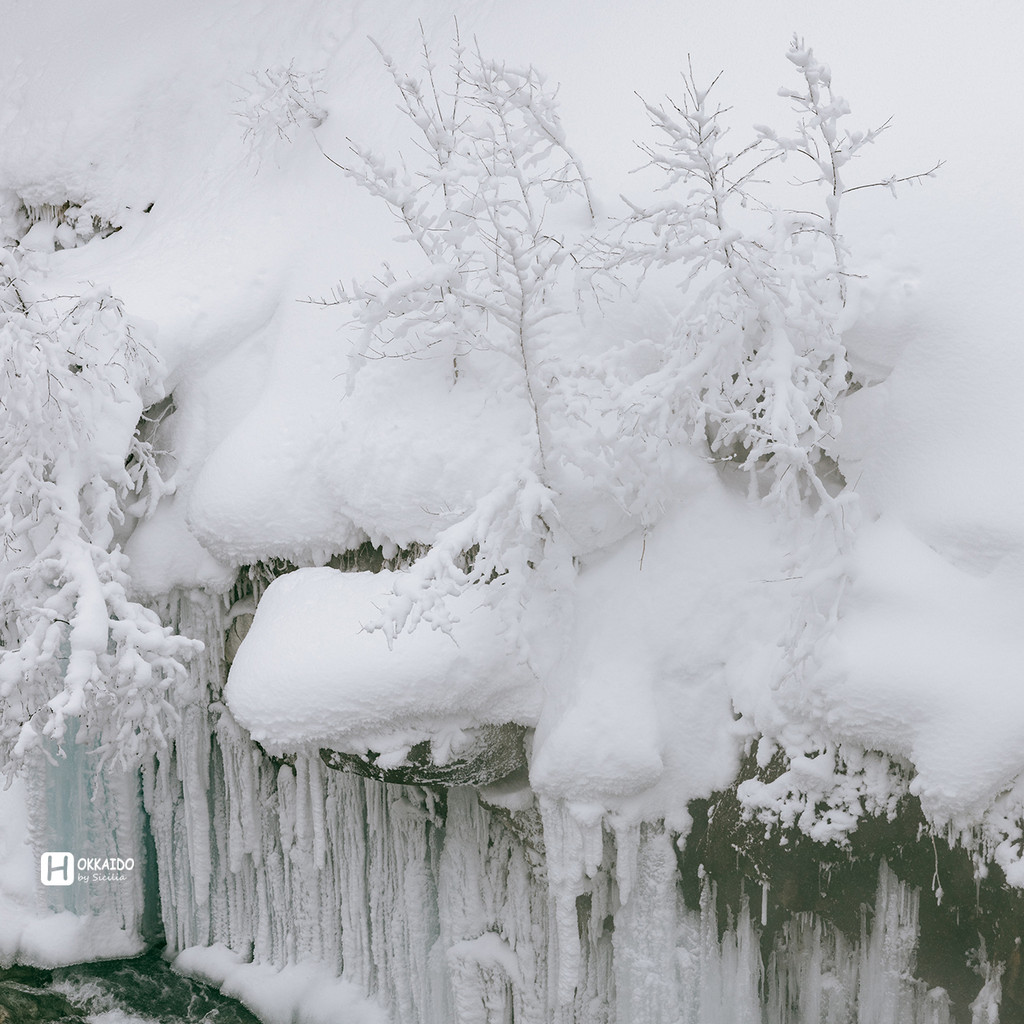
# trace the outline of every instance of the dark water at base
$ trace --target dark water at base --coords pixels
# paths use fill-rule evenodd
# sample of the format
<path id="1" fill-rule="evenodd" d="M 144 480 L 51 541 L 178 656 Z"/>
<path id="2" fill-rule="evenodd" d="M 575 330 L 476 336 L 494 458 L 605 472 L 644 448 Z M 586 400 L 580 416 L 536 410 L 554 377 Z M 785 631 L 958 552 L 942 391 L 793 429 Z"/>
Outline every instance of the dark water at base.
<path id="1" fill-rule="evenodd" d="M 259 1020 L 236 1001 L 222 995 L 215 989 L 175 974 L 157 951 L 136 958 L 106 961 L 50 970 L 19 966 L 0 970 L 0 1024 L 33 1024 L 37 1022 L 59 1022 L 63 1024 L 259 1024 Z"/>

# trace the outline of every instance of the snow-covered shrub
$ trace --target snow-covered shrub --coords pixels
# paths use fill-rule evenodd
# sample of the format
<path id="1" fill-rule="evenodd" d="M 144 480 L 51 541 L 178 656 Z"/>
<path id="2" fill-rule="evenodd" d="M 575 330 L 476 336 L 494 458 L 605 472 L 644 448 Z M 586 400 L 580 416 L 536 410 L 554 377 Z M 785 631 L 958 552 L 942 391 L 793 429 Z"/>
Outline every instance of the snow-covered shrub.
<path id="1" fill-rule="evenodd" d="M 396 599 L 369 628 L 383 628 L 390 638 L 426 619 L 434 628 L 449 628 L 443 598 L 472 583 L 493 584 L 495 595 L 518 587 L 543 564 L 554 565 L 549 549 L 558 526 L 549 471 L 559 445 L 557 418 L 551 411 L 551 323 L 568 312 L 556 289 L 560 273 L 571 260 L 570 244 L 549 225 L 552 207 L 574 203 L 589 223 L 592 211 L 586 177 L 566 140 L 553 93 L 535 68 L 513 69 L 477 54 L 468 57 L 456 40 L 449 86 L 444 90 L 425 43 L 423 77 L 406 74 L 381 52 L 400 96 L 400 107 L 417 130 L 416 163 L 387 159 L 369 147 L 352 144 L 353 162 L 339 166 L 361 187 L 387 204 L 402 224 L 403 239 L 419 249 L 419 268 L 401 276 L 386 265 L 373 281 L 339 288 L 335 300 L 350 308 L 358 335 L 348 386 L 355 386 L 360 366 L 373 357 L 440 358 L 450 363 L 453 387 L 458 385 L 460 362 L 472 351 L 488 351 L 507 357 L 508 383 L 528 405 L 532 427 L 527 464 L 515 468 L 463 519 L 442 533 L 428 554 L 412 566 L 396 591 Z"/>
<path id="2" fill-rule="evenodd" d="M 328 115 L 320 100 L 323 71 L 301 71 L 291 65 L 274 66 L 252 73 L 236 104 L 236 113 L 244 126 L 243 137 L 256 153 L 277 140 L 291 141 L 291 132 L 302 127 L 318 127 Z"/>
<path id="3" fill-rule="evenodd" d="M 807 509 L 823 511 L 841 534 L 848 530 L 842 481 L 827 451 L 840 426 L 837 403 L 853 381 L 839 329 L 847 288 L 847 254 L 838 225 L 846 165 L 879 134 L 841 129 L 849 105 L 832 93 L 830 71 L 795 39 L 787 56 L 801 77 L 801 88 L 784 91 L 799 115 L 791 136 L 761 126 L 739 150 L 724 146 L 723 112 L 689 72 L 683 104 L 646 107 L 661 140 L 641 147 L 665 180 L 661 201 L 635 205 L 609 241 L 571 240 L 550 225 L 569 223 L 573 208 L 593 214 L 588 184 L 558 118 L 554 97 L 534 68 L 513 69 L 464 51 L 456 41 L 449 85 L 444 86 L 425 45 L 422 75 L 409 75 L 383 56 L 416 137 L 416 153 L 406 162 L 355 143 L 344 173 L 391 208 L 419 264 L 402 274 L 385 265 L 374 280 L 339 288 L 335 301 L 350 309 L 357 337 L 348 386 L 368 359 L 392 357 L 444 359 L 457 387 L 463 359 L 483 350 L 502 354 L 515 371 L 510 380 L 531 410 L 533 457 L 438 539 L 433 551 L 410 569 L 396 601 L 375 625 L 392 635 L 425 619 L 444 629 L 443 597 L 470 583 L 511 582 L 543 565 L 558 523 L 559 486 L 567 471 L 645 525 L 659 516 L 676 446 L 695 444 L 716 460 L 733 461 L 750 473 L 750 491 L 798 517 Z M 622 339 L 605 351 L 572 350 L 584 330 L 564 285 L 567 269 L 577 272 L 586 249 L 594 283 L 667 274 L 680 286 L 682 311 L 661 336 Z M 804 160 L 814 169 L 790 209 L 762 179 L 769 165 Z"/>
<path id="4" fill-rule="evenodd" d="M 394 598 L 381 609 L 379 617 L 365 625 L 370 630 L 382 629 L 390 642 L 404 630 L 411 632 L 421 621 L 449 633 L 455 620 L 445 600 L 471 585 L 488 584 L 494 602 L 503 597 L 513 597 L 508 607 L 513 621 L 506 624 L 511 627 L 521 611 L 517 601 L 528 581 L 540 573 L 551 574 L 565 569 L 565 556 L 553 534 L 558 525 L 553 493 L 534 472 L 508 473 L 494 489 L 486 494 L 467 516 L 442 532 L 425 554 L 395 579 Z"/>
<path id="5" fill-rule="evenodd" d="M 123 521 L 129 504 L 140 499 L 146 504 L 168 490 L 158 475 L 152 450 L 134 431 L 144 404 L 159 397 L 159 362 L 138 336 L 118 300 L 101 287 L 76 296 L 50 296 L 22 275 L 16 255 L 0 250 L 0 689 L 0 767 L 10 770 L 33 748 L 61 744 L 71 718 L 86 726 L 78 735 L 96 742 L 99 762 L 115 761 L 126 765 L 163 744 L 174 717 L 170 691 L 185 681 L 184 663 L 197 644 L 171 633 L 150 610 L 129 599 L 128 563 L 115 541 L 115 527 Z"/>
<path id="6" fill-rule="evenodd" d="M 758 125 L 752 138 L 738 148 L 726 144 L 725 111 L 710 97 L 718 79 L 700 88 L 691 69 L 684 77 L 686 92 L 682 104 L 644 105 L 661 140 L 641 146 L 653 167 L 665 175 L 662 201 L 635 205 L 620 237 L 606 254 L 605 269 L 637 268 L 642 276 L 667 267 L 679 278 L 684 307 L 653 368 L 619 390 L 634 431 L 673 441 L 706 440 L 714 457 L 737 463 L 750 473 L 750 489 L 793 511 L 806 501 L 837 512 L 836 483 L 825 480 L 833 468 L 822 456 L 841 426 L 836 404 L 853 380 L 838 326 L 847 290 L 847 251 L 838 223 L 847 166 L 881 131 L 847 131 L 840 125 L 850 106 L 832 90 L 830 70 L 795 38 L 787 55 L 803 80 L 800 89 L 782 89 L 799 116 L 793 136 Z M 778 202 L 763 177 L 768 165 L 791 158 L 802 163 L 791 208 Z"/>

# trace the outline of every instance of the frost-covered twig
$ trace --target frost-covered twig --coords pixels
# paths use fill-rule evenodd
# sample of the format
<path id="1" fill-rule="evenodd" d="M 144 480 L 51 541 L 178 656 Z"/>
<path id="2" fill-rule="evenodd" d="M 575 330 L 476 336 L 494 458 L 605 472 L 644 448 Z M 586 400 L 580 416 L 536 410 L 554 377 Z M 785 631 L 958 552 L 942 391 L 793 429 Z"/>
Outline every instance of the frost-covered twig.
<path id="1" fill-rule="evenodd" d="M 818 843 L 848 846 L 851 836 L 866 817 L 880 817 L 892 821 L 908 792 L 911 774 L 907 767 L 877 751 L 866 751 L 821 739 L 806 739 L 806 753 L 785 752 L 762 736 L 757 745 L 758 774 L 738 784 L 737 795 L 744 817 L 762 822 L 767 832 L 797 830 Z"/>
<path id="2" fill-rule="evenodd" d="M 554 494 L 533 474 L 508 474 L 486 495 L 478 501 L 471 513 L 441 533 L 427 552 L 406 571 L 398 575 L 394 587 L 394 597 L 380 611 L 378 618 L 365 624 L 367 631 L 383 631 L 390 646 L 400 633 L 413 631 L 421 622 L 450 634 L 457 621 L 445 600 L 472 586 L 487 585 L 492 603 L 511 595 L 520 596 L 530 575 L 551 556 L 552 526 L 557 520 Z"/>
<path id="3" fill-rule="evenodd" d="M 291 131 L 304 127 L 317 128 L 327 118 L 327 110 L 321 105 L 323 70 L 311 71 L 297 70 L 292 62 L 287 66 L 272 66 L 252 73 L 246 86 L 239 88 L 240 93 L 235 112 L 243 124 L 243 137 L 256 153 L 277 140 L 291 142 Z"/>
<path id="4" fill-rule="evenodd" d="M 900 177 L 893 175 L 878 181 L 865 183 L 846 188 L 845 193 L 849 193 L 868 188 L 887 188 L 895 197 L 897 193 L 897 186 L 904 184 L 916 185 L 921 184 L 927 179 L 934 178 L 946 161 L 939 160 L 931 168 L 926 171 L 911 175 Z"/>

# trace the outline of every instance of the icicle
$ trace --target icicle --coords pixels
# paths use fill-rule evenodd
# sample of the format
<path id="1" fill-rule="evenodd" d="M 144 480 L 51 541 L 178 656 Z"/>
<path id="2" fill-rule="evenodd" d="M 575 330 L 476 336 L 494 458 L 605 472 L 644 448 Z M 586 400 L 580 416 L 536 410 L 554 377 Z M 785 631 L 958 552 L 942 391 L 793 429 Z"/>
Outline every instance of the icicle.
<path id="1" fill-rule="evenodd" d="M 295 758 L 294 821 L 294 842 L 297 852 L 309 849 L 312 843 L 312 832 L 309 801 L 309 759 L 303 755 Z"/>
<path id="2" fill-rule="evenodd" d="M 310 809 L 311 815 L 314 866 L 318 872 L 324 871 L 326 858 L 325 798 L 323 782 L 323 774 L 326 769 L 319 757 L 310 759 L 308 768 Z"/>
<path id="3" fill-rule="evenodd" d="M 623 904 L 628 902 L 637 878 L 637 863 L 640 845 L 640 826 L 635 824 L 629 825 L 616 825 L 614 829 L 615 841 L 615 875 L 619 890 L 619 898 Z"/>
<path id="4" fill-rule="evenodd" d="M 934 834 L 931 837 L 934 859 L 934 870 L 932 882 L 932 888 L 938 906 L 942 905 L 943 891 L 939 875 L 939 868 L 937 846 Z"/>
<path id="5" fill-rule="evenodd" d="M 470 788 L 451 789 L 443 802 L 431 790 L 387 785 L 325 768 L 315 752 L 298 753 L 293 766 L 269 759 L 216 701 L 217 685 L 205 674 L 196 688 L 211 687 L 212 703 L 188 709 L 174 744 L 143 774 L 144 793 L 157 850 L 163 910 L 171 947 L 219 941 L 267 966 L 313 961 L 331 965 L 388 1006 L 393 1020 L 413 1024 L 669 1024 L 949 1024 L 948 998 L 911 978 L 918 924 L 917 893 L 882 864 L 872 925 L 857 944 L 811 914 L 796 914 L 781 923 L 766 967 L 761 963 L 759 934 L 746 904 L 720 934 L 715 892 L 705 878 L 698 912 L 683 905 L 674 846 L 661 824 L 602 826 L 601 813 L 545 801 L 536 809 L 490 811 Z M 118 791 L 109 798 L 118 818 L 130 809 L 131 793 Z M 766 926 L 770 887 L 761 886 L 761 928 Z M 989 979 L 984 1012 L 993 1004 L 998 979 Z"/>
<path id="6" fill-rule="evenodd" d="M 617 1020 L 643 1024 L 669 1024 L 676 1019 L 675 1007 L 679 1004 L 678 981 L 675 968 L 676 902 L 676 860 L 671 838 L 661 825 L 645 825 L 629 832 L 629 843 L 635 842 L 631 854 L 630 898 L 616 913 L 613 937 L 614 949 L 614 986 L 617 1005 Z"/>
<path id="7" fill-rule="evenodd" d="M 577 896 L 582 893 L 585 862 L 585 847 L 583 830 L 564 805 L 542 798 L 540 802 L 545 846 L 554 941 L 549 968 L 549 987 L 554 999 L 553 1009 L 572 1004 L 580 965 L 580 954 L 576 902 Z"/>
<path id="8" fill-rule="evenodd" d="M 992 965 L 987 960 L 984 942 L 980 951 L 984 973 L 984 983 L 978 995 L 970 1005 L 971 1015 L 971 1024 L 998 1024 L 1000 1018 L 999 1011 L 1002 995 L 1001 978 L 1004 970 L 1003 965 Z"/>
<path id="9" fill-rule="evenodd" d="M 187 832 L 189 868 L 196 901 L 201 905 L 208 900 L 212 868 L 210 860 L 210 821 L 207 794 L 209 790 L 210 725 L 201 709 L 196 706 L 185 709 L 179 737 L 176 742 L 178 777 L 183 787 L 183 807 Z"/>

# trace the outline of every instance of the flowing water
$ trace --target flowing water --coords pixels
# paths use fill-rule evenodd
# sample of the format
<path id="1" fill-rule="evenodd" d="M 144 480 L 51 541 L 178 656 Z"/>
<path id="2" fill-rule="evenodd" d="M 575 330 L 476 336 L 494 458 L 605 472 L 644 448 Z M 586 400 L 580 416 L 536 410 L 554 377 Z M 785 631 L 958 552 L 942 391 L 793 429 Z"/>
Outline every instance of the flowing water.
<path id="1" fill-rule="evenodd" d="M 63 1024 L 259 1024 L 258 1019 L 236 1001 L 222 995 L 215 989 L 174 973 L 156 950 L 138 958 L 106 961 L 50 970 L 22 966 L 0 969 L 0 1024 L 33 1024 L 37 1022 L 59 1022 Z"/>

